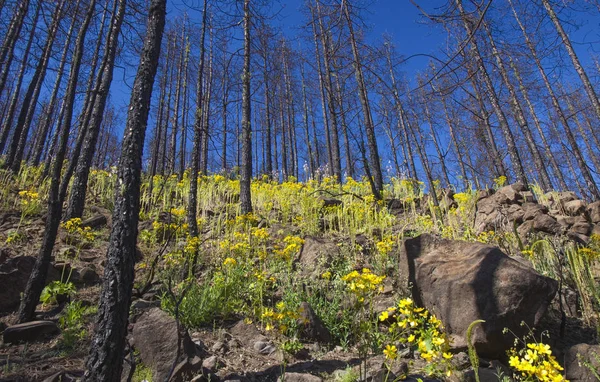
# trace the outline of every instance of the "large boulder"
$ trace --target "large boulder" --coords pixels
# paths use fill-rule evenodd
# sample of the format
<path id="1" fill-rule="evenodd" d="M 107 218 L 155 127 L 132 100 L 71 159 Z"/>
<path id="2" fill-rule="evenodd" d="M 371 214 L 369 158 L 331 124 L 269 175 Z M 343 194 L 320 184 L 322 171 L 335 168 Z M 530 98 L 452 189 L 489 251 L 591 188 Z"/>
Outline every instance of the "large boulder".
<path id="1" fill-rule="evenodd" d="M 513 337 L 503 336 L 503 328 L 508 328 L 518 334 L 523 332 L 521 321 L 532 327 L 537 325 L 557 291 L 557 281 L 540 275 L 530 267 L 507 256 L 498 248 L 482 244 L 447 240 L 429 235 L 422 235 L 404 241 L 400 251 L 400 261 L 399 272 L 402 282 L 412 285 L 412 294 L 416 303 L 429 309 L 441 319 L 447 331 L 453 339 L 452 346 L 459 351 L 467 347 L 466 330 L 473 321 L 483 319 L 485 323 L 474 328 L 472 340 L 478 352 L 482 356 L 493 358 L 504 356 L 505 350 L 512 345 Z"/>
<path id="2" fill-rule="evenodd" d="M 154 380 L 161 381 L 165 380 L 174 364 L 177 355 L 178 341 L 178 331 L 176 322 L 173 318 L 163 311 L 157 308 L 153 308 L 141 315 L 137 320 L 133 329 L 133 344 L 135 348 L 139 352 L 142 362 L 146 365 L 152 368 Z M 188 359 L 193 358 L 196 354 L 196 349 L 194 344 L 186 331 L 182 336 L 182 348 L 180 354 L 181 358 L 177 360 L 178 364 Z"/>

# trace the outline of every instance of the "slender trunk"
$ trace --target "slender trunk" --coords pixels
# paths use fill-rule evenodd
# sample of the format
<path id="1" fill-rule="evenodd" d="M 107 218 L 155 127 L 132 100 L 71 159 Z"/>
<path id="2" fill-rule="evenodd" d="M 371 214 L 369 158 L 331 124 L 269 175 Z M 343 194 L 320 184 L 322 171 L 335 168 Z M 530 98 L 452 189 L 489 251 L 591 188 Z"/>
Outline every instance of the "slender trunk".
<path id="1" fill-rule="evenodd" d="M 598 118 L 600 118 L 600 101 L 588 77 L 575 52 L 570 40 L 549 1 L 547 0 L 542 0 L 542 2 L 564 45 L 572 61 L 573 65 L 583 84 L 586 92 L 595 111 Z M 600 195 L 594 195 L 599 198 L 600 198 Z"/>
<path id="2" fill-rule="evenodd" d="M 58 95 L 61 85 L 70 45 L 71 45 L 71 41 L 76 24 L 77 18 L 74 16 L 68 31 L 65 44 L 60 61 L 53 89 L 49 101 L 46 114 L 41 124 L 39 139 L 37 140 L 33 150 L 32 158 L 30 162 L 33 166 L 38 166 L 40 162 L 45 142 L 52 123 L 52 118 L 58 102 Z M 77 1 L 74 13 L 74 15 L 77 15 L 81 2 Z"/>
<path id="3" fill-rule="evenodd" d="M 200 150 L 202 127 L 203 102 L 203 81 L 205 50 L 205 42 L 207 23 L 207 0 L 203 0 L 203 5 L 202 29 L 200 43 L 200 61 L 198 74 L 196 98 L 197 100 L 197 106 L 195 111 L 194 132 L 193 145 L 191 157 L 190 184 L 190 188 L 188 200 L 187 217 L 187 221 L 189 228 L 189 235 L 192 237 L 198 237 L 197 212 L 198 178 L 200 154 Z"/>
<path id="4" fill-rule="evenodd" d="M 427 157 L 426 149 L 426 145 L 423 139 L 421 130 L 419 129 L 419 136 L 418 139 L 414 130 L 419 128 L 418 127 L 412 127 L 408 117 L 409 116 L 405 115 L 406 122 L 409 126 L 409 130 L 415 143 L 418 155 L 424 169 L 428 185 L 429 190 L 429 194 L 435 207 L 439 206 L 439 201 L 437 195 L 436 189 L 432 172 L 431 167 L 429 161 Z M 416 115 L 415 118 L 416 121 Z"/>
<path id="5" fill-rule="evenodd" d="M 99 133 L 113 77 L 114 63 L 116 57 L 117 49 L 121 27 L 124 17 L 126 5 L 126 0 L 119 0 L 119 8 L 113 18 L 114 19 L 107 43 L 107 48 L 105 54 L 105 58 L 101 66 L 101 79 L 95 93 L 97 94 L 91 114 L 89 125 L 85 134 L 85 139 L 81 151 L 80 157 L 77 161 L 77 165 L 71 189 L 69 201 L 65 216 L 66 219 L 74 218 L 83 216 L 88 179 L 97 143 Z M 60 187 L 63 188 L 61 195 L 61 201 L 64 200 L 70 174 L 68 171 Z"/>
<path id="6" fill-rule="evenodd" d="M 186 158 L 187 133 L 188 97 L 188 70 L 189 60 L 190 46 L 188 41 L 188 37 L 186 35 L 185 44 L 185 54 L 183 74 L 183 104 L 181 129 L 180 138 L 180 155 L 179 178 L 180 181 L 183 177 L 186 163 L 185 156 Z"/>
<path id="7" fill-rule="evenodd" d="M 176 84 L 175 102 L 173 120 L 173 125 L 171 147 L 171 155 L 173 158 L 171 172 L 173 174 L 175 173 L 177 148 L 177 135 L 179 131 L 179 121 L 180 105 L 182 82 L 183 75 L 184 55 L 184 46 L 185 26 L 182 29 L 182 41 L 180 49 L 179 61 L 177 69 Z"/>
<path id="8" fill-rule="evenodd" d="M 160 55 L 160 49 L 166 14 L 166 0 L 151 0 L 148 18 L 148 25 L 140 62 L 134 83 L 129 108 L 118 173 L 118 189 L 115 194 L 115 207 L 103 282 L 92 345 L 83 380 L 87 382 L 112 381 L 119 381 L 121 376 L 134 276 L 141 181 L 142 155 L 153 86 Z"/>
<path id="9" fill-rule="evenodd" d="M 1 47 L 0 50 L 0 96 L 5 88 L 14 55 L 14 49 L 16 45 L 29 8 L 30 0 L 21 0 L 12 18 Z M 38 11 L 40 5 L 38 3 Z M 2 151 L 0 147 L 0 152 Z"/>
<path id="10" fill-rule="evenodd" d="M 338 123 L 336 111 L 338 106 L 336 103 L 335 96 L 333 91 L 332 70 L 330 61 L 332 58 L 332 53 L 330 50 L 330 42 L 329 44 L 330 35 L 323 25 L 323 19 L 320 7 L 320 0 L 315 0 L 317 9 L 320 32 L 321 42 L 323 49 L 324 79 L 324 83 L 328 99 L 329 119 L 331 123 L 330 128 L 330 142 L 332 153 L 332 160 L 331 165 L 333 173 L 338 183 L 342 181 L 341 174 L 341 164 L 339 143 L 338 130 Z"/>
<path id="11" fill-rule="evenodd" d="M 454 127 L 454 122 L 449 113 L 445 95 L 440 92 L 440 97 L 444 111 L 444 115 L 449 132 L 452 144 L 456 153 L 456 157 L 461 173 L 463 180 L 463 184 L 464 190 L 469 190 L 469 181 L 465 167 L 463 159 L 463 154 L 457 139 Z M 431 88 L 433 92 L 437 92 L 432 81 Z"/>
<path id="12" fill-rule="evenodd" d="M 17 122 L 7 157 L 6 166 L 11 168 L 11 170 L 15 175 L 19 172 L 29 132 L 38 102 L 39 96 L 45 76 L 52 49 L 62 16 L 62 8 L 65 0 L 59 0 L 54 11 L 52 18 L 52 22 L 41 57 L 36 68 L 22 103 L 21 110 Z"/>
<path id="13" fill-rule="evenodd" d="M 491 79 L 484 64 L 476 39 L 471 39 L 471 50 L 478 69 L 484 81 L 491 104 L 498 119 L 499 125 L 506 141 L 508 152 L 518 181 L 526 185 L 528 184 L 524 169 L 515 141 L 514 136 L 509 126 L 508 121 L 501 107 L 499 99 Z M 475 32 L 472 25 L 464 11 L 462 4 L 462 0 L 456 0 L 456 4 L 460 13 L 467 35 L 473 36 Z"/>
<path id="14" fill-rule="evenodd" d="M 174 66 L 175 62 L 174 57 L 166 56 L 166 60 L 172 64 L 167 65 L 170 67 L 168 83 L 168 92 L 166 106 L 165 126 L 164 135 L 164 149 L 163 147 L 164 159 L 163 165 L 167 175 L 171 175 L 174 170 L 175 159 L 174 152 L 167 148 L 169 147 L 168 130 L 171 125 L 171 138 L 175 133 L 173 123 L 171 119 L 171 110 L 173 91 L 173 84 L 175 72 Z M 174 53 L 176 45 L 174 35 L 173 38 L 168 37 L 169 44 Z"/>
<path id="15" fill-rule="evenodd" d="M 305 129 L 308 161 L 309 169 L 309 173 L 311 177 L 314 177 L 315 171 L 316 169 L 313 154 L 309 129 L 309 113 L 308 109 L 306 89 L 304 67 L 304 62 L 301 65 L 301 83 L 303 103 L 303 121 Z"/>
<path id="16" fill-rule="evenodd" d="M 418 176 L 412 151 L 412 146 L 410 143 L 410 139 L 407 126 L 403 117 L 404 113 L 403 107 L 399 95 L 396 81 L 391 59 L 391 53 L 388 46 L 387 51 L 387 57 L 394 101 L 397 113 L 399 131 L 402 133 L 404 139 L 406 155 L 405 153 L 405 159 L 408 163 L 409 176 L 415 180 L 418 180 Z"/>
<path id="17" fill-rule="evenodd" d="M 342 133 L 344 144 L 347 176 L 354 178 L 354 169 L 352 155 L 349 138 L 348 130 L 348 126 L 346 118 L 346 113 L 344 109 L 343 102 L 344 96 L 341 85 L 340 76 L 336 76 L 336 91 L 337 101 L 339 106 L 339 110 L 341 119 Z"/>
<path id="18" fill-rule="evenodd" d="M 252 153 L 251 149 L 252 143 L 252 129 L 250 121 L 251 115 L 250 69 L 251 47 L 251 42 L 250 27 L 251 23 L 250 16 L 250 0 L 244 0 L 244 59 L 242 79 L 242 156 L 240 186 L 240 192 L 241 214 L 247 214 L 252 212 L 251 189 L 252 167 Z"/>
<path id="19" fill-rule="evenodd" d="M 392 120 L 386 107 L 383 113 L 384 120 L 385 132 L 387 136 L 390 143 L 392 158 L 394 164 L 394 168 L 396 172 L 397 177 L 401 172 L 400 165 L 398 159 L 398 155 L 397 151 L 396 140 L 393 134 L 392 129 Z"/>
<path id="20" fill-rule="evenodd" d="M 326 97 L 325 93 L 326 93 L 321 63 L 321 57 L 318 40 L 318 35 L 316 27 L 317 22 L 315 17 L 313 8 L 311 6 L 313 36 L 315 45 L 315 58 L 317 62 L 317 70 L 318 74 L 321 103 L 321 107 L 323 116 L 323 124 L 325 128 L 326 138 L 326 145 L 328 156 L 329 165 L 328 168 L 328 174 L 333 176 L 333 153 L 331 145 L 330 129 L 329 126 L 330 125 L 327 110 Z"/>
<path id="21" fill-rule="evenodd" d="M 550 82 L 539 58 L 536 50 L 528 35 L 524 26 L 520 20 L 515 8 L 511 0 L 509 0 L 513 10 L 513 14 L 522 32 L 524 39 L 538 70 L 550 97 L 554 109 L 558 117 L 560 122 L 563 126 L 566 137 L 571 147 L 572 154 L 575 156 L 577 163 L 587 187 L 595 199 L 600 199 L 600 191 L 589 170 L 573 134 L 568 120 L 560 104 L 553 87 Z M 562 30 L 561 39 L 563 36 L 564 32 L 552 9 L 548 3 L 547 12 L 551 11 L 555 18 L 552 20 L 558 29 Z M 563 43 L 569 50 L 570 44 L 568 38 L 564 35 Z M 542 0 L 546 6 L 548 0 Z M 573 52 L 572 58 L 577 59 Z"/>
<path id="22" fill-rule="evenodd" d="M 315 118 L 312 119 L 312 124 L 313 142 L 315 149 L 315 174 L 317 173 L 319 168 L 320 168 L 321 158 L 320 152 L 319 143 L 317 135 L 317 131 Z"/>
<path id="23" fill-rule="evenodd" d="M 585 194 L 584 189 L 580 181 L 580 177 L 575 168 L 572 162 L 573 155 L 570 154 L 568 149 L 565 144 L 561 142 L 560 144 L 561 150 L 562 155 L 568 167 L 572 177 L 572 180 L 578 188 L 579 194 L 583 196 Z M 556 136 L 560 136 L 559 128 L 557 122 L 554 120 L 552 115 L 549 115 L 550 124 L 552 131 Z M 567 187 L 566 190 L 572 189 L 572 187 Z"/>
<path id="24" fill-rule="evenodd" d="M 159 94 L 159 103 L 155 127 L 154 130 L 154 135 L 151 156 L 149 175 L 148 200 L 152 200 L 153 187 L 154 183 L 154 176 L 156 175 L 160 158 L 160 153 L 162 134 L 164 101 L 166 90 L 166 67 L 161 78 Z"/>
<path id="25" fill-rule="evenodd" d="M 376 137 L 375 132 L 375 128 L 372 117 L 366 84 L 364 79 L 361 59 L 356 40 L 353 28 L 353 24 L 350 15 L 348 1 L 343 1 L 344 12 L 348 26 L 350 36 L 350 40 L 354 59 L 353 64 L 357 83 L 359 90 L 359 98 L 361 102 L 369 152 L 369 156 L 376 186 L 380 195 L 383 191 L 383 177 L 381 169 L 381 165 Z"/>
<path id="26" fill-rule="evenodd" d="M 425 115 L 425 118 L 429 127 L 431 137 L 434 144 L 435 149 L 439 159 L 443 178 L 446 183 L 446 186 L 450 186 L 451 184 L 449 177 L 449 173 L 445 161 L 445 156 L 442 152 L 433 126 L 433 122 L 430 111 L 428 106 L 428 102 L 424 93 L 422 90 L 421 95 L 421 100 L 423 103 Z M 423 90 L 423 88 L 420 89 Z"/>
<path id="27" fill-rule="evenodd" d="M 497 48 L 492 35 L 485 21 L 484 26 L 487 33 L 491 48 L 503 81 L 507 88 L 513 113 L 522 133 L 525 137 L 526 142 L 533 160 L 536 171 L 539 174 L 541 186 L 544 191 L 548 191 L 552 189 L 552 183 L 547 172 L 546 167 L 534 139 L 522 108 L 513 85 L 508 76 L 508 74 L 501 56 Z"/>
<path id="28" fill-rule="evenodd" d="M 18 322 L 22 323 L 33 319 L 45 281 L 60 221 L 62 206 L 59 199 L 59 187 L 60 177 L 63 161 L 66 153 L 68 137 L 72 118 L 74 102 L 79 74 L 84 48 L 85 37 L 95 9 L 96 1 L 91 0 L 77 38 L 68 85 L 63 105 L 64 113 L 63 128 L 59 127 L 56 129 L 61 132 L 52 168 L 52 174 L 48 200 L 48 213 L 42 245 L 31 274 L 28 280 L 18 313 Z"/>
<path id="29" fill-rule="evenodd" d="M 569 95 L 565 95 L 567 106 L 572 116 L 574 122 L 579 132 L 581 139 L 584 143 L 587 152 L 587 156 L 591 161 L 596 171 L 596 173 L 600 173 L 600 162 L 594 150 L 587 133 L 584 129 L 578 116 L 579 113 L 576 111 L 570 99 Z M 598 147 L 595 148 L 598 149 Z"/>
<path id="30" fill-rule="evenodd" d="M 510 63 L 518 83 L 520 92 L 528 108 L 539 136 L 543 145 L 546 158 L 550 161 L 555 177 L 559 185 L 562 190 L 568 190 L 568 188 L 561 170 L 552 151 L 542 127 L 534 107 L 530 99 L 527 90 L 517 68 L 511 58 Z"/>
<path id="31" fill-rule="evenodd" d="M 222 157 L 222 170 L 226 173 L 228 169 L 227 156 L 228 151 L 227 148 L 227 134 L 228 130 L 227 125 L 227 120 L 228 114 L 227 109 L 229 101 L 229 91 L 228 72 L 227 67 L 223 75 L 222 90 Z M 266 138 L 269 145 L 270 143 L 270 132 L 268 132 Z M 268 166 L 267 167 L 267 173 L 272 177 L 272 169 L 269 173 Z M 267 145 L 265 152 L 271 148 Z M 270 157 L 268 155 L 267 160 L 268 161 Z"/>
<path id="32" fill-rule="evenodd" d="M 479 82 L 471 66 L 472 65 L 467 65 L 467 71 L 468 75 L 471 80 L 475 100 L 479 108 L 481 115 L 477 116 L 483 129 L 487 135 L 487 140 L 484 134 L 481 138 L 490 145 L 488 148 L 491 152 L 495 170 L 495 175 L 498 176 L 506 175 L 507 171 L 504 165 L 503 159 L 498 149 L 495 137 L 493 133 L 490 121 L 490 116 L 487 110 L 482 96 L 483 92 Z M 464 58 L 466 59 L 466 54 Z"/>
<path id="33" fill-rule="evenodd" d="M 271 52 L 263 52 L 263 77 L 264 85 L 265 107 L 265 124 L 266 130 L 265 134 L 266 142 L 266 171 L 269 176 L 273 176 L 272 142 L 272 120 L 271 105 L 270 82 L 270 78 L 268 74 L 269 70 L 269 56 Z"/>
<path id="34" fill-rule="evenodd" d="M 206 81 L 206 88 L 203 111 L 204 110 L 202 121 L 202 137 L 201 141 L 202 143 L 200 161 L 201 166 L 199 171 L 205 176 L 208 172 L 208 144 L 210 137 L 209 131 L 210 117 L 210 106 L 212 94 L 213 70 L 213 45 L 214 47 L 212 36 L 213 36 L 212 29 L 209 31 L 210 45 L 208 71 Z"/>
<path id="35" fill-rule="evenodd" d="M 17 76 L 17 82 L 16 82 L 13 95 L 11 99 L 7 117 L 2 127 L 2 131 L 0 134 L 0 155 L 4 150 L 13 122 L 20 96 L 20 92 L 26 69 L 29 63 L 28 59 L 35 36 L 41 8 L 42 1 L 39 1 L 35 11 L 33 22 L 29 36 L 29 38 L 23 54 L 22 61 Z M 27 108 L 23 103 L 23 107 Z"/>

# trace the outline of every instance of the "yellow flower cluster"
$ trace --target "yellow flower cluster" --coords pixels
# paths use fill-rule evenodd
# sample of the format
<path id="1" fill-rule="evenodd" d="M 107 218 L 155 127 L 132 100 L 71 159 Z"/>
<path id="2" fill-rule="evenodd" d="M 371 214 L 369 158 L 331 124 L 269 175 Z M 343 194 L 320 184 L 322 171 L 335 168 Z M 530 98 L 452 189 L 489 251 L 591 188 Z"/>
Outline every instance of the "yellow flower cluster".
<path id="1" fill-rule="evenodd" d="M 286 261 L 290 260 L 299 253 L 304 243 L 303 239 L 297 236 L 287 236 L 284 238 L 284 242 L 286 245 L 283 249 L 279 250 L 275 250 L 275 253 L 282 259 Z"/>
<path id="2" fill-rule="evenodd" d="M 591 248 L 583 247 L 585 248 L 579 248 L 578 251 L 580 255 L 584 257 L 590 262 L 592 262 L 600 258 L 600 252 L 595 250 Z"/>
<path id="3" fill-rule="evenodd" d="M 393 250 L 394 242 L 391 237 L 387 237 L 382 240 L 376 243 L 376 247 L 380 255 L 384 256 L 387 255 Z"/>
<path id="4" fill-rule="evenodd" d="M 185 212 L 186 212 L 184 208 L 171 208 L 170 211 L 171 214 L 178 218 L 181 218 L 185 216 Z"/>
<path id="5" fill-rule="evenodd" d="M 379 276 L 373 273 L 368 268 L 363 268 L 361 273 L 355 270 L 342 277 L 342 280 L 346 282 L 349 291 L 357 297 L 358 302 L 363 303 L 366 297 L 372 296 L 383 291 L 382 283 L 386 276 Z"/>
<path id="6" fill-rule="evenodd" d="M 541 343 L 528 343 L 526 347 L 518 351 L 514 348 L 509 351 L 509 365 L 514 369 L 519 372 L 522 380 L 536 379 L 545 382 L 557 382 L 565 380 L 561 373 L 563 369 L 558 363 L 553 355 L 549 345 Z"/>
<path id="7" fill-rule="evenodd" d="M 192 255 L 197 253 L 199 249 L 201 243 L 199 237 L 193 237 L 188 235 L 184 249 L 184 252 L 189 255 Z"/>
<path id="8" fill-rule="evenodd" d="M 485 244 L 496 243 L 497 243 L 500 237 L 499 236 L 495 231 L 486 231 L 479 233 L 476 239 L 478 241 Z"/>
<path id="9" fill-rule="evenodd" d="M 269 308 L 264 309 L 261 317 L 266 326 L 265 325 L 265 330 L 269 331 L 275 329 L 277 329 L 282 335 L 287 335 L 290 328 L 300 316 L 302 312 L 301 309 L 291 309 L 282 301 L 277 303 L 275 309 Z"/>
<path id="10" fill-rule="evenodd" d="M 387 345 L 383 351 L 383 353 L 387 360 L 388 359 L 395 360 L 397 357 L 397 347 L 394 345 Z"/>
<path id="11" fill-rule="evenodd" d="M 253 232 L 253 236 L 259 240 L 259 241 L 263 242 L 269 239 L 269 234 L 266 228 L 255 228 Z"/>
<path id="12" fill-rule="evenodd" d="M 164 240 L 169 236 L 175 234 L 182 234 L 188 231 L 189 227 L 187 223 L 182 224 L 172 223 L 162 223 L 155 220 L 152 224 L 154 230 L 157 238 Z"/>
<path id="13" fill-rule="evenodd" d="M 30 201 L 39 199 L 39 194 L 36 192 L 25 190 L 19 192 L 19 198 L 20 196 L 22 202 L 28 202 Z"/>
<path id="14" fill-rule="evenodd" d="M 236 265 L 237 265 L 237 261 L 233 258 L 229 257 L 224 260 L 223 265 L 225 267 L 232 267 Z"/>
<path id="15" fill-rule="evenodd" d="M 454 200 L 457 202 L 458 206 L 458 211 L 462 213 L 465 213 L 470 207 L 471 203 L 473 203 L 474 199 L 471 195 L 471 194 L 464 192 L 460 193 L 457 193 L 453 195 Z"/>
<path id="16" fill-rule="evenodd" d="M 38 213 L 41 207 L 40 202 L 39 193 L 32 191 L 24 190 L 19 192 L 20 202 L 21 209 L 23 216 L 30 215 Z"/>
<path id="17" fill-rule="evenodd" d="M 503 175 L 497 178 L 493 179 L 494 185 L 495 188 L 498 189 L 504 186 L 507 180 L 507 177 Z"/>
<path id="18" fill-rule="evenodd" d="M 82 227 L 82 222 L 81 218 L 72 218 L 61 224 L 63 228 L 67 231 L 68 235 L 78 238 L 86 242 L 91 242 L 95 239 L 96 235 L 91 229 L 90 227 Z"/>
<path id="19" fill-rule="evenodd" d="M 185 262 L 186 259 L 184 255 L 181 251 L 172 251 L 174 252 L 169 252 L 164 255 L 164 263 L 165 269 L 167 269 L 182 266 Z"/>
<path id="20" fill-rule="evenodd" d="M 250 224 L 248 225 L 253 225 L 257 223 L 258 221 L 256 217 L 255 217 L 253 213 L 249 213 L 242 215 L 238 215 L 235 220 L 235 224 L 241 225 Z"/>
<path id="21" fill-rule="evenodd" d="M 381 313 L 379 317 L 380 321 L 387 321 L 392 317 L 396 319 L 390 326 L 389 330 L 393 338 L 404 344 L 419 351 L 421 358 L 429 363 L 434 362 L 440 362 L 449 370 L 449 360 L 452 359 L 452 354 L 448 352 L 449 348 L 449 343 L 440 320 L 423 308 L 414 306 L 412 299 L 406 298 L 400 301 L 396 307 L 391 307 Z M 390 350 L 386 347 L 388 352 L 383 351 L 387 358 L 392 359 Z"/>

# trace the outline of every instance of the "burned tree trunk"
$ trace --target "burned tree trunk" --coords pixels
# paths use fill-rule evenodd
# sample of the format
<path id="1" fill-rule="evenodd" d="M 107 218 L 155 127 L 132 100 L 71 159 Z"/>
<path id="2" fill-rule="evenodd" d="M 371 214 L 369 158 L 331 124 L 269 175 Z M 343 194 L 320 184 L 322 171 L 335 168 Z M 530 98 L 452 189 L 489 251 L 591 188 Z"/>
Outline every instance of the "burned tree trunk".
<path id="1" fill-rule="evenodd" d="M 166 0 L 152 0 L 148 15 L 147 30 L 140 61 L 133 87 L 123 141 L 118 173 L 118 182 L 120 186 L 115 194 L 115 205 L 108 252 L 97 318 L 97 324 L 83 381 L 119 381 L 121 377 L 129 311 L 134 275 L 135 249 L 137 238 L 137 226 L 139 215 L 140 190 L 143 147 L 154 81 L 157 70 L 166 15 Z"/>

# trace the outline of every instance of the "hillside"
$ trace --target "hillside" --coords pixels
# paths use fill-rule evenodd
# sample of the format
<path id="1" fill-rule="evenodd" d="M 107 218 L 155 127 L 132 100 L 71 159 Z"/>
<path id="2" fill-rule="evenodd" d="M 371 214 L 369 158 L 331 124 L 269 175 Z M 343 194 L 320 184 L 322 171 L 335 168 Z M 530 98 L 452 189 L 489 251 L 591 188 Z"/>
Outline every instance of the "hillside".
<path id="1" fill-rule="evenodd" d="M 578 364 L 577 352 L 597 366 L 598 286 L 600 246 L 600 202 L 587 203 L 570 192 L 541 192 L 535 186 L 528 190 L 521 184 L 504 185 L 498 178 L 494 189 L 455 193 L 448 189 L 436 190 L 440 204 L 436 207 L 420 182 L 394 178 L 385 186 L 384 201 L 374 200 L 368 182 L 349 180 L 341 186 L 331 178 L 299 183 L 292 179 L 282 184 L 265 178 L 252 182 L 253 214 L 239 214 L 239 181 L 218 175 L 199 178 L 198 223 L 201 234 L 196 238 L 188 237 L 185 217 L 189 183 L 187 172 L 180 181 L 177 176 L 146 178 L 143 183 L 133 301 L 130 309 L 127 360 L 123 376 L 125 381 L 134 362 L 133 381 L 191 380 L 198 381 L 274 381 L 284 375 L 286 381 L 331 381 L 416 379 L 473 380 L 473 362 L 479 358 L 479 377 L 491 381 L 499 371 L 507 378 L 520 370 L 542 380 L 559 380 L 564 366 L 568 380 L 593 380 L 592 370 Z M 38 170 L 30 168 L 17 178 L 5 177 L 1 187 L 0 242 L 0 302 L 3 342 L 0 348 L 1 381 L 75 380 L 82 375 L 93 329 L 111 226 L 115 174 L 97 169 L 91 172 L 85 216 L 62 223 L 52 258 L 51 267 L 34 322 L 11 326 L 43 236 L 48 182 L 37 185 Z M 467 355 L 468 341 L 473 343 L 478 356 Z"/>

